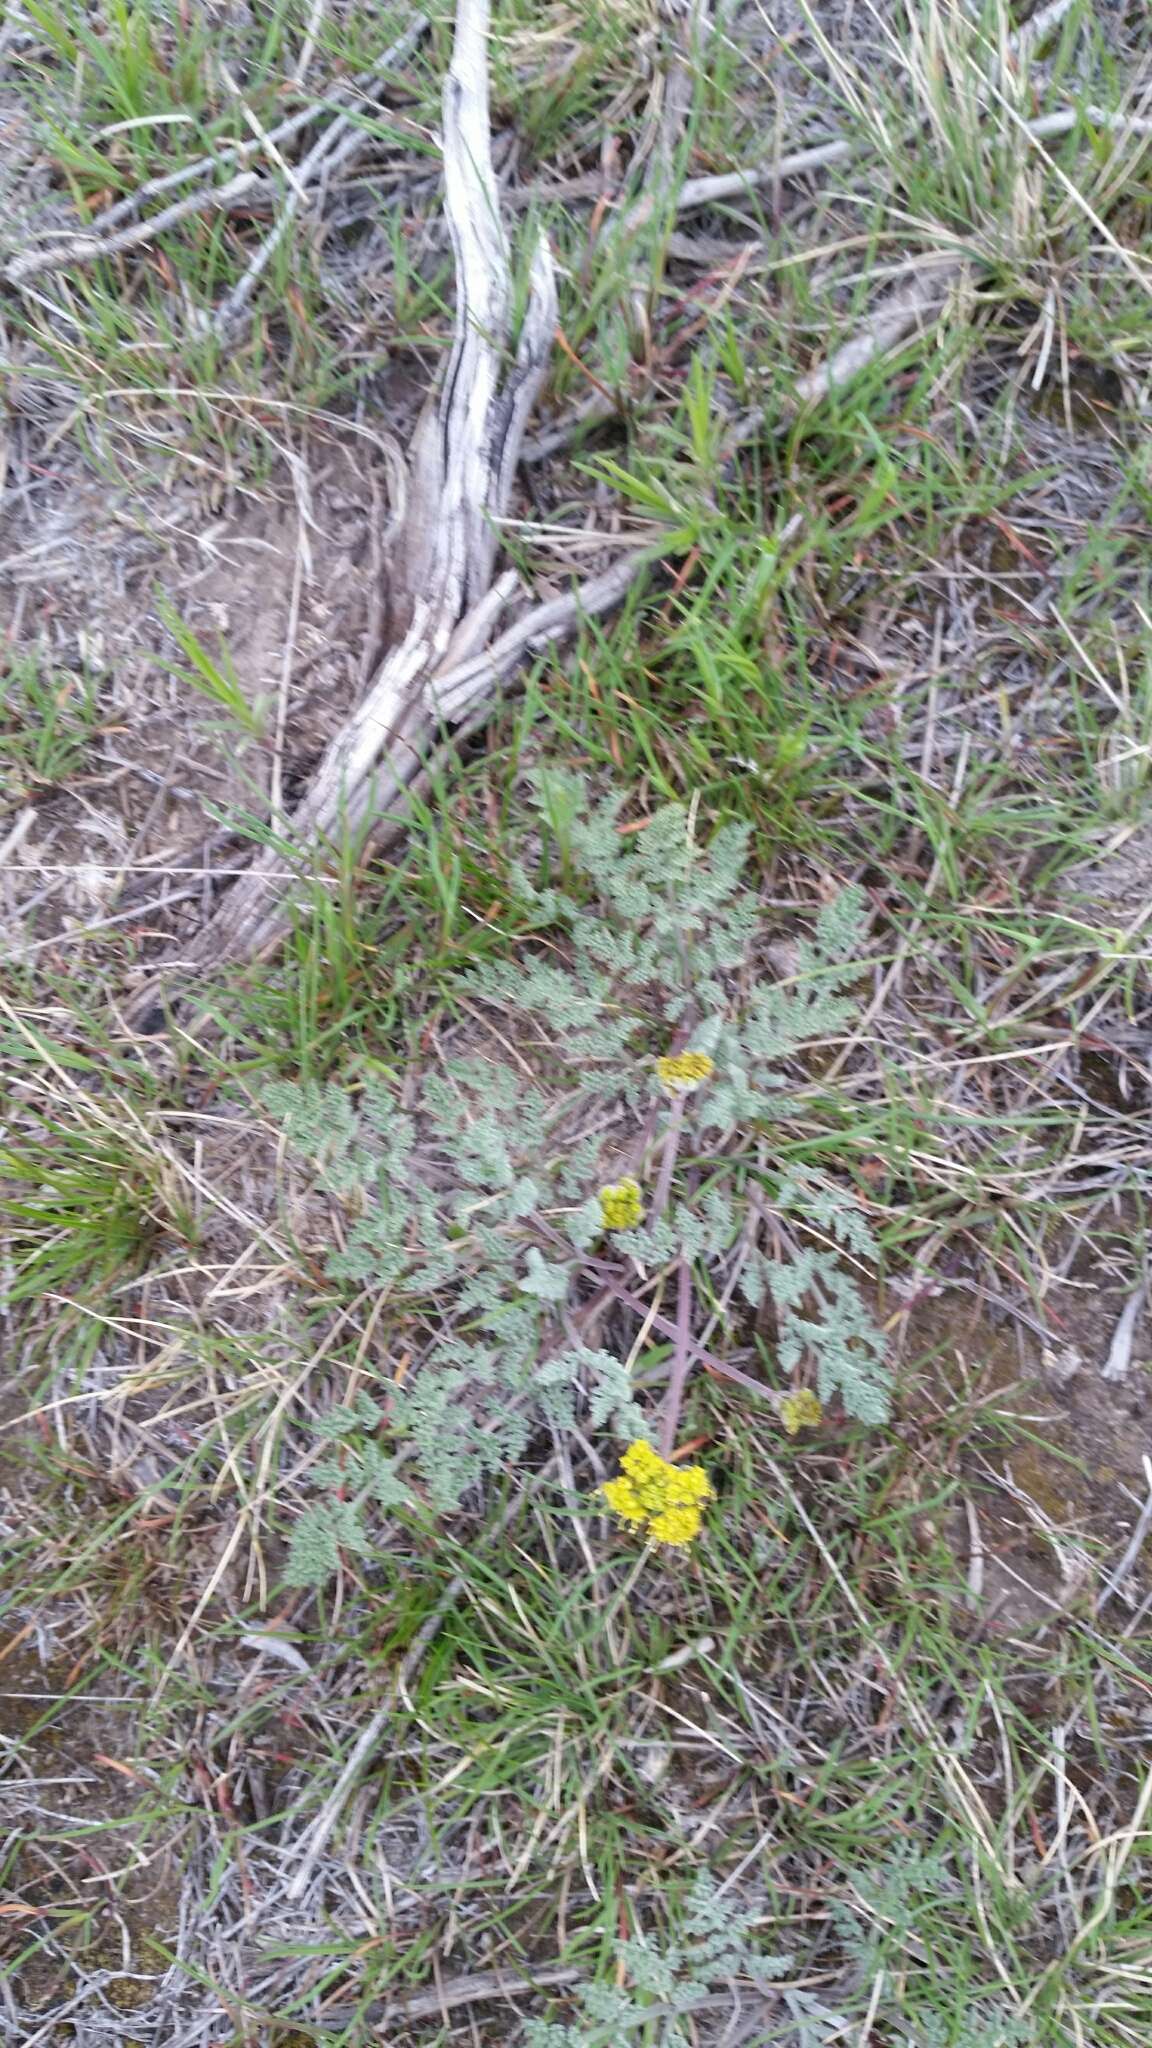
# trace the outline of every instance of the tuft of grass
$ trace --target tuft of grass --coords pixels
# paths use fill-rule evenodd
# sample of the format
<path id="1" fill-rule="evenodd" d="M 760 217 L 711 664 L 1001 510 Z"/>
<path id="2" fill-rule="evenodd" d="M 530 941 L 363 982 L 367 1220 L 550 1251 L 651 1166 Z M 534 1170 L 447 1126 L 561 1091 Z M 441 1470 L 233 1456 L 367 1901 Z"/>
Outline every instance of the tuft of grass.
<path id="1" fill-rule="evenodd" d="M 9 649 L 0 668 L 0 806 L 16 805 L 79 776 L 85 768 L 87 754 L 100 728 L 99 681 L 87 672 L 66 672 L 50 669 L 37 649 Z"/>
<path id="2" fill-rule="evenodd" d="M 269 705 L 262 697 L 251 703 L 238 677 L 228 647 L 223 643 L 214 658 L 191 629 L 166 602 L 162 595 L 157 600 L 158 614 L 190 666 L 172 664 L 172 673 L 227 714 L 229 723 L 251 738 L 264 737 Z"/>
<path id="3" fill-rule="evenodd" d="M 25 1027 L 25 1050 L 46 1058 L 47 1067 L 27 1071 L 7 1099 L 5 1128 L 0 1132 L 0 1187 L 4 1191 L 6 1291 L 9 1302 L 36 1304 L 77 1291 L 82 1299 L 105 1300 L 108 1291 L 144 1268 L 165 1242 L 189 1245 L 195 1241 L 194 1209 L 181 1177 L 143 1107 L 127 1095 L 81 1083 L 75 1067 L 98 1071 L 99 1061 L 85 1060 L 62 1067 L 49 1040 Z"/>

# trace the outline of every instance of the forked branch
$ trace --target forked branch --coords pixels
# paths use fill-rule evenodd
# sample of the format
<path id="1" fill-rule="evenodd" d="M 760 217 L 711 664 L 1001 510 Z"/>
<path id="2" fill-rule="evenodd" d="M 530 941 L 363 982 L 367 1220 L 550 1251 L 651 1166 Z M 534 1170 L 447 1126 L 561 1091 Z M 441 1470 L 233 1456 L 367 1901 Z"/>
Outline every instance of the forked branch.
<path id="1" fill-rule="evenodd" d="M 290 822 L 291 837 L 302 849 L 332 842 L 371 807 L 385 813 L 434 747 L 444 714 L 437 682 L 443 671 L 457 689 L 461 665 L 478 655 L 494 616 L 490 598 L 497 545 L 524 429 L 547 366 L 557 318 L 551 258 L 542 238 L 532 254 L 526 302 L 517 334 L 509 248 L 500 215 L 491 155 L 488 80 L 489 0 L 457 0 L 455 43 L 443 98 L 445 214 L 455 256 L 456 306 L 453 342 L 443 382 L 427 406 L 412 440 L 405 506 L 390 565 L 390 602 L 394 639 L 365 698 L 328 749 L 311 788 Z M 163 968 L 132 1005 L 137 1016 L 165 998 L 171 978 L 226 959 L 258 956 L 273 949 L 289 929 L 290 905 L 284 890 L 282 850 L 267 849 L 170 969 Z"/>

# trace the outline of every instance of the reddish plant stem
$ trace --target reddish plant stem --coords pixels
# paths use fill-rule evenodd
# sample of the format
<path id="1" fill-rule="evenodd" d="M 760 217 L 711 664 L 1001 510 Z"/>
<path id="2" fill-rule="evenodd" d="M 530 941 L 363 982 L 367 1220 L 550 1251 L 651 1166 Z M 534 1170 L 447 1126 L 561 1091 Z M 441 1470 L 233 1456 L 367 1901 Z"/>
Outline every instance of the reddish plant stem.
<path id="1" fill-rule="evenodd" d="M 672 1102 L 659 1175 L 648 1219 L 653 1224 L 662 1216 L 668 1201 L 678 1153 L 686 1100 L 686 1095 L 677 1095 Z"/>
<path id="2" fill-rule="evenodd" d="M 681 1257 L 677 1269 L 677 1302 L 674 1356 L 661 1419 L 659 1450 L 663 1457 L 670 1458 L 674 1449 L 684 1391 L 692 1361 L 691 1324 L 692 1291 L 691 1270 L 687 1260 Z"/>
<path id="3" fill-rule="evenodd" d="M 602 1261 L 586 1260 L 586 1269 L 606 1276 L 602 1292 L 616 1299 L 633 1311 L 642 1322 L 650 1322 L 652 1328 L 667 1336 L 676 1337 L 676 1325 L 663 1315 L 650 1316 L 650 1305 L 611 1276 L 611 1269 Z M 691 1356 L 707 1370 L 746 1388 L 765 1400 L 772 1399 L 772 1390 L 763 1382 L 755 1379 L 726 1360 L 721 1359 L 694 1338 L 690 1337 L 688 1346 Z M 596 1296 L 598 1304 L 603 1296 Z"/>

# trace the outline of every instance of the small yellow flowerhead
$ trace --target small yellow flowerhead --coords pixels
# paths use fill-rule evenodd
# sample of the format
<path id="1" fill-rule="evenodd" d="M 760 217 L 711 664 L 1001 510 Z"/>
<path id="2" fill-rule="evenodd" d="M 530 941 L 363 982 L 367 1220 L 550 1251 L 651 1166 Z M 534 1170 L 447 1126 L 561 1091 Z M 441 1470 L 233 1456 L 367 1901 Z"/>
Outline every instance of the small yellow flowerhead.
<path id="1" fill-rule="evenodd" d="M 809 1389 L 803 1388 L 782 1397 L 779 1404 L 780 1418 L 787 1433 L 794 1436 L 803 1428 L 817 1426 L 823 1418 L 822 1405 L 817 1396 Z"/>
<path id="2" fill-rule="evenodd" d="M 690 1094 L 710 1078 L 714 1071 L 714 1062 L 705 1052 L 687 1051 L 681 1054 L 661 1056 L 656 1062 L 657 1074 L 661 1084 L 669 1094 L 676 1096 Z"/>
<path id="3" fill-rule="evenodd" d="M 644 1212 L 640 1185 L 634 1180 L 626 1177 L 620 1183 L 606 1186 L 598 1190 L 603 1224 L 606 1230 L 626 1230 L 639 1226 L 643 1220 Z"/>
<path id="4" fill-rule="evenodd" d="M 700 1532 L 704 1505 L 715 1495 L 702 1466 L 681 1467 L 664 1460 L 650 1445 L 639 1439 L 630 1445 L 621 1458 L 622 1475 L 599 1488 L 610 1509 L 625 1523 L 645 1529 L 650 1540 L 672 1547 L 688 1547 Z"/>

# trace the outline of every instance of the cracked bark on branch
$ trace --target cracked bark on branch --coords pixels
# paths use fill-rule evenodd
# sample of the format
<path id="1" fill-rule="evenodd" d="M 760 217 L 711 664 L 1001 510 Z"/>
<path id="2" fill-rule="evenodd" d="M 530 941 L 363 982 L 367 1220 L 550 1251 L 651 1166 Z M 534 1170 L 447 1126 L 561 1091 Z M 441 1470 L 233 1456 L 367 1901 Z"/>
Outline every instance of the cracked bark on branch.
<path id="1" fill-rule="evenodd" d="M 389 564 L 393 639 L 366 697 L 329 748 L 291 823 L 291 837 L 302 849 L 333 841 L 372 806 L 384 811 L 418 771 L 447 717 L 459 715 L 463 669 L 475 691 L 501 674 L 501 641 L 481 654 L 489 629 L 510 592 L 503 583 L 493 590 L 494 557 L 524 430 L 548 363 L 557 319 L 551 257 L 542 239 L 535 247 L 520 332 L 513 336 L 514 304 L 508 245 L 500 217 L 490 147 L 487 47 L 489 0 L 457 0 L 454 51 L 444 90 L 444 209 L 454 252 L 457 290 L 454 338 L 442 386 L 426 408 L 412 441 L 405 503 Z M 175 982 L 207 964 L 267 954 L 286 934 L 291 916 L 283 882 L 283 849 L 265 849 L 202 931 L 157 973 L 131 1004 L 135 1017 L 155 1008 Z M 579 614 L 578 595 L 561 603 L 565 620 Z M 531 614 L 518 629 L 520 642 L 531 643 Z M 441 677 L 453 705 L 442 702 Z"/>

